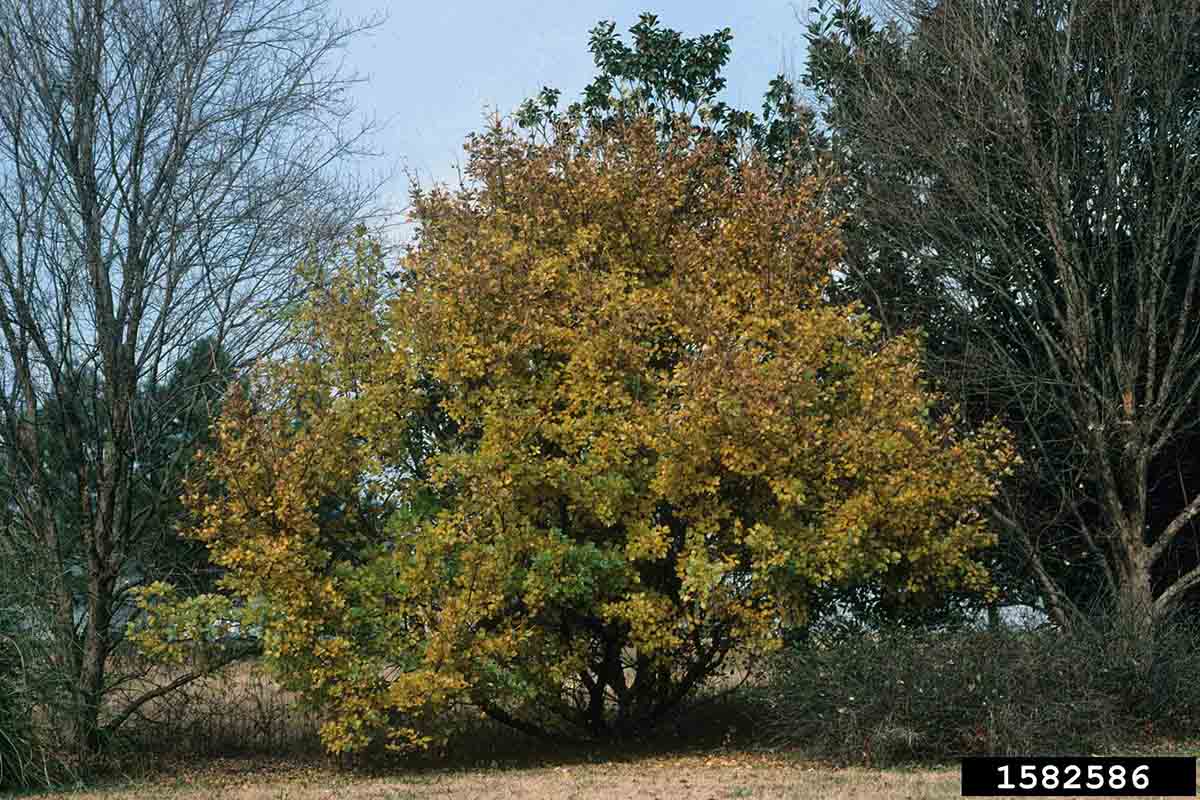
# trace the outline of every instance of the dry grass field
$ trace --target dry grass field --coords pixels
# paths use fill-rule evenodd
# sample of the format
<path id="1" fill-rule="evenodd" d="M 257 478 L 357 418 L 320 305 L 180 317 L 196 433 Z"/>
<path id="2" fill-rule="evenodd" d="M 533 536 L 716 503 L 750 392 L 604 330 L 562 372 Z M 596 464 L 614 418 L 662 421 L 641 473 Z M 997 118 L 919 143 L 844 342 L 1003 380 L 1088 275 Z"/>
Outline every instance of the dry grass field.
<path id="1" fill-rule="evenodd" d="M 47 800 L 185 800 L 459 800 L 529 800 L 602 798 L 606 800 L 721 800 L 743 798 L 758 800 L 948 800 L 960 797 L 957 768 L 906 770 L 835 769 L 778 755 L 731 753 L 713 756 L 689 755 L 549 766 L 463 770 L 418 770 L 382 775 L 364 775 L 295 764 L 232 760 L 213 761 L 200 771 L 109 788 L 41 796 Z"/>
<path id="2" fill-rule="evenodd" d="M 721 800 L 735 798 L 814 800 L 837 797 L 852 800 L 929 800 L 959 797 L 957 770 L 926 771 L 881 771 L 823 768 L 784 757 L 753 754 L 724 754 L 714 756 L 692 755 L 552 766 L 463 770 L 420 770 L 373 776 L 282 763 L 230 760 L 212 762 L 201 770 L 125 785 L 41 797 L 86 800 L 203 800 L 218 798 L 233 800 L 455 800 L 577 798 L 660 798 L 664 800 Z"/>

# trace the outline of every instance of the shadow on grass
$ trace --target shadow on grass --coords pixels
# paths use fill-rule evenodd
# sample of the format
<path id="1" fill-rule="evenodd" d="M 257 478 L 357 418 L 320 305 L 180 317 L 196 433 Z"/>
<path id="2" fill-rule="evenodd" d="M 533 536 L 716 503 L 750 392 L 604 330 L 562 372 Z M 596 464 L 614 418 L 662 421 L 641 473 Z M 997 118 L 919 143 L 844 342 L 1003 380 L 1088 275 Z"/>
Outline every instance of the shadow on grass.
<path id="1" fill-rule="evenodd" d="M 557 742 L 529 736 L 489 719 L 475 719 L 465 724 L 442 745 L 418 753 L 398 754 L 376 749 L 339 762 L 339 766 L 352 772 L 373 775 L 403 770 L 417 772 L 435 772 L 488 769 L 530 769 L 600 763 L 631 762 L 653 757 L 702 753 L 743 752 L 767 748 L 755 706 L 747 692 L 729 692 L 717 697 L 705 697 L 694 701 L 650 731 L 637 737 L 616 742 L 591 743 Z"/>
<path id="2" fill-rule="evenodd" d="M 350 756 L 331 756 L 320 747 L 314 726 L 271 737 L 277 747 L 267 748 L 257 737 L 238 742 L 228 737 L 199 748 L 193 735 L 172 740 L 163 730 L 152 739 L 132 738 L 116 748 L 90 788 L 107 789 L 150 782 L 233 781 L 292 777 L 311 772 L 336 772 L 348 777 L 386 777 L 401 773 L 414 777 L 459 772 L 529 770 L 603 763 L 615 764 L 682 755 L 719 755 L 769 749 L 762 735 L 761 706 L 756 706 L 747 690 L 697 698 L 653 730 L 637 738 L 618 742 L 581 744 L 533 738 L 486 718 L 461 719 L 442 745 L 414 753 L 398 753 L 378 747 Z"/>

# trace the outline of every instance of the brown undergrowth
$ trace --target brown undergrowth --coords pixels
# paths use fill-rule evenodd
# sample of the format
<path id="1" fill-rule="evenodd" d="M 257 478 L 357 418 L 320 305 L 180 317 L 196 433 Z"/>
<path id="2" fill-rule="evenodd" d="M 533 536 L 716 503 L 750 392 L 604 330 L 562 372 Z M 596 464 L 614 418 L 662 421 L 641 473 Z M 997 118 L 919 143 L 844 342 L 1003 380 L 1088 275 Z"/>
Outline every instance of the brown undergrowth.
<path id="1" fill-rule="evenodd" d="M 819 798 L 941 800 L 959 796 L 957 762 L 889 770 L 843 767 L 796 750 L 772 748 L 763 741 L 763 707 L 746 688 L 702 698 L 651 737 L 617 746 L 575 746 L 524 737 L 486 719 L 460 725 L 442 747 L 417 755 L 402 755 L 376 750 L 347 761 L 332 758 L 320 752 L 315 718 L 303 711 L 260 670 L 247 663 L 214 681 L 188 689 L 188 702 L 166 705 L 137 723 L 120 764 L 92 788 L 42 795 L 49 800 L 207 800 L 212 797 L 244 800 L 396 800 L 503 798 L 660 798 L 674 800 L 741 798 L 812 800 Z M 1155 754 L 1191 754 L 1188 743 L 1162 742 Z"/>

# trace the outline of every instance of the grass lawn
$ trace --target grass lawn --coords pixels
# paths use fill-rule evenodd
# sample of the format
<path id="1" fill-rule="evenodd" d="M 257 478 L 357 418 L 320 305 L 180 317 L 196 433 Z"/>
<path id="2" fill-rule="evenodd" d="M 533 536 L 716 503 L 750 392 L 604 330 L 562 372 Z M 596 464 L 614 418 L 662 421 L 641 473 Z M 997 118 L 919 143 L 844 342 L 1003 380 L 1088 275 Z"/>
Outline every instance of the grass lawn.
<path id="1" fill-rule="evenodd" d="M 576 798 L 687 800 L 721 800 L 736 798 L 811 800 L 842 798 L 849 800 L 946 800 L 959 797 L 958 767 L 887 770 L 829 767 L 783 755 L 748 752 L 727 752 L 713 755 L 695 754 L 641 757 L 597 762 L 566 761 L 557 765 L 400 770 L 374 774 L 343 771 L 296 762 L 247 759 L 219 759 L 164 777 L 38 797 L 78 800 L 206 800 L 213 798 L 236 800 L 460 800 Z"/>
<path id="2" fill-rule="evenodd" d="M 748 753 L 648 757 L 598 763 L 579 762 L 520 768 L 493 767 L 445 770 L 428 769 L 369 775 L 290 763 L 234 759 L 219 760 L 173 776 L 39 797 L 81 800 L 207 800 L 214 798 L 241 800 L 409 800 L 436 798 L 463 800 L 502 798 L 538 800 L 549 798 L 659 798 L 663 800 L 723 800 L 727 798 L 763 798 L 892 800 L 959 797 L 957 769 L 901 771 L 827 768 L 783 756 Z"/>

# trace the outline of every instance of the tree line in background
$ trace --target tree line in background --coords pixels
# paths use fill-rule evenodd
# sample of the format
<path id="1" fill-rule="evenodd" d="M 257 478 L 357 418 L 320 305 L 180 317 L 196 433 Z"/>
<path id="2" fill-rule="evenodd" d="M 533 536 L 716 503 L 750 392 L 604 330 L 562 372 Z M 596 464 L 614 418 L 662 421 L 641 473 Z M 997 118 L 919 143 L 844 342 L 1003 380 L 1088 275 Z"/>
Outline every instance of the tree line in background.
<path id="1" fill-rule="evenodd" d="M 1196 292 L 1200 269 L 1200 219 L 1196 217 L 1199 79 L 1196 3 L 1140 2 L 936 3 L 875 21 L 853 3 L 824 9 L 810 27 L 809 83 L 823 103 L 830 152 L 844 183 L 846 288 L 893 332 L 919 326 L 927 335 L 929 368 L 975 418 L 1000 415 L 1019 438 L 1025 468 L 1021 480 L 1009 482 L 992 512 L 1016 568 L 1063 627 L 1082 616 L 1098 594 L 1114 598 L 1125 613 L 1152 623 L 1181 605 L 1200 579 L 1195 520 L 1200 510 L 1195 422 L 1200 383 Z"/>
<path id="2" fill-rule="evenodd" d="M 470 140 L 462 185 L 413 190 L 414 241 L 396 256 L 363 228 L 372 195 L 335 172 L 362 140 L 346 123 L 345 77 L 327 64 L 355 27 L 329 27 L 325 4 L 138 0 L 65 6 L 51 0 L 0 6 L 0 148 L 4 148 L 0 259 L 0 473 L 5 515 L 0 541 L 0 765 L 87 770 L 145 703 L 239 658 L 258 657 L 328 720 L 321 734 L 331 751 L 354 750 L 382 737 L 403 748 L 428 744 L 437 720 L 468 707 L 534 736 L 609 739 L 644 733 L 731 663 L 797 639 L 847 608 L 872 621 L 945 622 L 961 604 L 1036 603 L 1065 631 L 1119 618 L 1144 676 L 1156 658 L 1155 627 L 1190 604 L 1200 573 L 1195 445 L 1200 351 L 1194 297 L 1200 266 L 1195 176 L 1200 86 L 1200 9 L 1194 1 L 944 0 L 867 12 L 855 2 L 820 2 L 809 14 L 807 67 L 799 82 L 773 80 L 757 114 L 721 102 L 731 31 L 688 38 L 644 14 L 624 41 L 609 22 L 591 31 L 597 78 L 566 107 L 551 87 Z"/>

